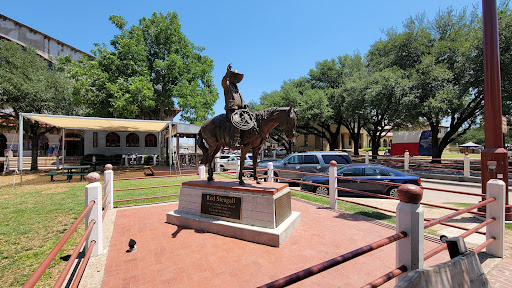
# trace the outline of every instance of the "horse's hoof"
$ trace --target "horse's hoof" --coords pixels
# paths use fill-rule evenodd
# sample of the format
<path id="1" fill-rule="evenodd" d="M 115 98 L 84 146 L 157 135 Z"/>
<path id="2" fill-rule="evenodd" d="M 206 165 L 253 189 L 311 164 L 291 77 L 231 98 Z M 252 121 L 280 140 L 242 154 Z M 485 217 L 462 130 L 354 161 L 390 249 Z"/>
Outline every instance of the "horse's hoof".
<path id="1" fill-rule="evenodd" d="M 209 182 L 213 181 L 215 179 L 212 177 L 208 177 L 207 180 Z"/>
<path id="2" fill-rule="evenodd" d="M 239 184 L 241 186 L 245 185 L 245 183 L 242 179 L 241 181 L 240 179 Z"/>
<path id="3" fill-rule="evenodd" d="M 256 180 L 256 184 L 261 184 L 262 182 L 260 180 Z"/>

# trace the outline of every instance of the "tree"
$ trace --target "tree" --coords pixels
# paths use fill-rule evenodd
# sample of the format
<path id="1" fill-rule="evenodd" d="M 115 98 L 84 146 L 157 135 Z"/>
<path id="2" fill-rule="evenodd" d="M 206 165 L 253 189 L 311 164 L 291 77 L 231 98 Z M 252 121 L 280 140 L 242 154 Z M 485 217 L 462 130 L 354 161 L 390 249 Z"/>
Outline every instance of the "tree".
<path id="1" fill-rule="evenodd" d="M 191 43 L 182 32 L 177 13 L 172 11 L 165 14 L 154 12 L 151 18 L 140 18 L 138 24 L 128 28 L 126 20 L 121 16 L 112 15 L 109 19 L 120 31 L 110 43 L 112 51 L 103 44 L 96 44 L 96 49 L 93 50 L 94 58 L 82 57 L 75 63 L 70 63 L 68 72 L 75 81 L 74 90 L 75 100 L 84 107 L 84 111 L 90 115 L 107 117 L 112 116 L 120 117 L 163 120 L 176 114 L 176 108 L 181 109 L 181 119 L 191 123 L 200 123 L 213 113 L 213 105 L 219 97 L 212 79 L 213 60 L 201 54 L 204 49 Z"/>
<path id="2" fill-rule="evenodd" d="M 432 21 L 427 21 L 424 15 L 409 18 L 404 25 L 404 31 L 399 33 L 394 30 L 388 30 L 386 34 L 387 39 L 378 41 L 374 44 L 368 53 L 367 58 L 372 70 L 379 71 L 396 66 L 403 71 L 405 77 L 411 81 L 411 89 L 414 93 L 415 99 L 414 109 L 408 111 L 418 122 L 423 121 L 429 124 L 433 135 L 438 135 L 440 126 L 444 120 L 449 119 L 450 123 L 449 131 L 439 140 L 437 136 L 432 138 L 433 158 L 440 158 L 445 147 L 467 131 L 475 122 L 483 107 L 482 63 L 481 32 L 480 25 L 475 13 L 468 14 L 465 9 L 457 12 L 450 8 L 439 12 Z"/>
<path id="3" fill-rule="evenodd" d="M 403 112 L 409 110 L 410 104 L 414 98 L 414 94 L 410 95 L 410 90 L 411 86 L 409 81 L 403 77 L 402 71 L 397 66 L 372 73 L 368 81 L 368 85 L 363 98 L 364 98 L 365 107 L 364 111 L 366 116 L 363 121 L 363 126 L 370 136 L 372 155 L 377 156 L 380 145 L 380 140 L 390 131 L 394 128 L 399 128 L 405 125 L 408 121 L 408 113 Z"/>
<path id="4" fill-rule="evenodd" d="M 0 41 L 0 87 L 0 109 L 1 125 L 8 129 L 12 129 L 18 122 L 19 113 L 67 114 L 72 114 L 73 108 L 71 94 L 72 82 L 58 69 L 54 69 L 53 64 L 44 60 L 30 47 L 23 47 L 16 43 L 4 41 Z M 24 120 L 24 131 L 31 139 L 31 149 L 32 155 L 31 170 L 37 170 L 38 140 L 41 136 L 47 133 L 52 128 L 35 121 Z"/>

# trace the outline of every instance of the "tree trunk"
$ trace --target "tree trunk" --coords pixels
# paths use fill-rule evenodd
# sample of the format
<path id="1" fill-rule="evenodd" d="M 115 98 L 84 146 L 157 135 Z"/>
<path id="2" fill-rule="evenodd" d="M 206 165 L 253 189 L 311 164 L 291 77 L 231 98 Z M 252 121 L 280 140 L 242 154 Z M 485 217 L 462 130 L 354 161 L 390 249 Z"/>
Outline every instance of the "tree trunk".
<path id="1" fill-rule="evenodd" d="M 32 130 L 30 136 L 32 145 L 31 150 L 32 155 L 31 158 L 31 167 L 30 169 L 31 171 L 38 170 L 38 160 L 37 162 L 38 156 L 38 135 L 36 131 L 35 134 Z"/>
<path id="2" fill-rule="evenodd" d="M 372 159 L 377 159 L 378 153 L 380 146 L 380 140 L 377 135 L 373 135 L 372 140 L 371 138 L 372 148 L 371 146 L 372 152 Z"/>
<path id="3" fill-rule="evenodd" d="M 334 151 L 335 150 L 337 145 L 338 139 L 339 134 L 332 133 L 328 133 L 330 134 L 330 136 L 327 140 L 329 145 L 329 149 L 330 151 Z"/>
<path id="4" fill-rule="evenodd" d="M 430 127 L 432 132 L 432 158 L 431 163 L 441 163 L 441 159 L 442 153 L 445 147 L 441 147 L 443 148 L 441 149 L 438 137 L 439 131 L 439 130 L 438 126 L 433 123 L 430 123 Z"/>
<path id="5" fill-rule="evenodd" d="M 353 151 L 354 149 L 354 155 L 359 155 L 359 145 L 360 133 L 356 133 L 353 135 L 351 135 L 352 141 L 354 146 Z"/>

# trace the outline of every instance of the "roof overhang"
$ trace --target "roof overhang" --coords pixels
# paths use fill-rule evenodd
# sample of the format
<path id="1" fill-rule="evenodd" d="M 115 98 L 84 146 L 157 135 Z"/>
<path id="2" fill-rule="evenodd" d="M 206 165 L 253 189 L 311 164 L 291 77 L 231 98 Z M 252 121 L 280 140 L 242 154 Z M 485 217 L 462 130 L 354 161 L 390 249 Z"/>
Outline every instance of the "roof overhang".
<path id="1" fill-rule="evenodd" d="M 99 130 L 123 132 L 147 132 L 149 131 L 154 132 L 161 131 L 167 128 L 170 122 L 165 121 L 149 120 L 124 119 L 112 118 L 104 118 L 57 115 L 24 113 L 23 113 L 22 112 L 23 117 L 51 125 L 52 126 L 68 129 L 91 130 Z"/>

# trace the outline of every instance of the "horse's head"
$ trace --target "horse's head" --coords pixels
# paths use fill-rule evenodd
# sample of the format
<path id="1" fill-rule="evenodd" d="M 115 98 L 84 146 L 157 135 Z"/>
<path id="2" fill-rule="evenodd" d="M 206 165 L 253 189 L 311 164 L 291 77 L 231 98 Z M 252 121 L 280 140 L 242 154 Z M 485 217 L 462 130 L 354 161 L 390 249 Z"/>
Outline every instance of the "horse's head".
<path id="1" fill-rule="evenodd" d="M 282 114 L 282 115 L 279 119 L 279 126 L 284 130 L 286 137 L 290 140 L 294 139 L 296 136 L 295 130 L 296 126 L 296 108 L 295 110 L 291 104 L 290 107 L 286 109 L 286 112 Z"/>

